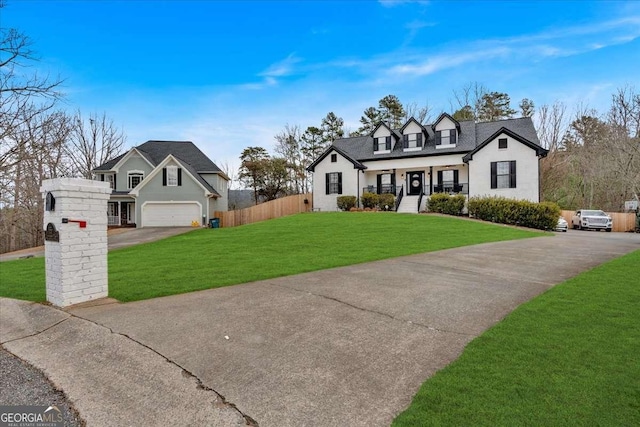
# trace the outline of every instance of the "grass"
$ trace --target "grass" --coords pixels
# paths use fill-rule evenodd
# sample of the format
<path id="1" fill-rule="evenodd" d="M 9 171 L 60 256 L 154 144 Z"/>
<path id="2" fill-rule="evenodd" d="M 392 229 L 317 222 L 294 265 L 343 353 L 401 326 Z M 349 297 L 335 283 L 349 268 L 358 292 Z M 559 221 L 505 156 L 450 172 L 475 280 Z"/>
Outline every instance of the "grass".
<path id="1" fill-rule="evenodd" d="M 638 275 L 640 268 L 640 251 L 636 251 L 577 276 L 551 289 L 535 299 L 522 305 L 501 322 L 470 343 L 460 358 L 424 383 L 408 409 L 397 417 L 392 426 L 456 426 L 460 425 L 491 426 L 547 425 L 552 426 L 621 426 L 640 425 L 640 294 Z"/>
<path id="2" fill-rule="evenodd" d="M 540 236 L 540 233 L 449 217 L 364 212 L 360 213 L 326 213 L 300 214 L 234 228 L 202 229 L 159 241 L 109 252 L 109 295 L 121 301 L 139 300 L 217 287 L 424 252 L 488 242 Z M 45 300 L 44 258 L 36 258 L 0 263 L 0 296 L 37 301 Z"/>

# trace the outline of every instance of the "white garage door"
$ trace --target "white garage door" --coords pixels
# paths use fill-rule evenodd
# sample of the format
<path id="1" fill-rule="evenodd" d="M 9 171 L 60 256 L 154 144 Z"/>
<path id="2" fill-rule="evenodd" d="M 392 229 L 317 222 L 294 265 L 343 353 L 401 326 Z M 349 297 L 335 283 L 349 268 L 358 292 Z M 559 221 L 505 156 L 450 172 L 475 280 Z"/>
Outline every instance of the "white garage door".
<path id="1" fill-rule="evenodd" d="M 190 226 L 191 226 L 193 221 L 202 222 L 200 205 L 196 202 L 182 202 L 178 203 L 145 203 L 142 209 L 142 227 Z"/>

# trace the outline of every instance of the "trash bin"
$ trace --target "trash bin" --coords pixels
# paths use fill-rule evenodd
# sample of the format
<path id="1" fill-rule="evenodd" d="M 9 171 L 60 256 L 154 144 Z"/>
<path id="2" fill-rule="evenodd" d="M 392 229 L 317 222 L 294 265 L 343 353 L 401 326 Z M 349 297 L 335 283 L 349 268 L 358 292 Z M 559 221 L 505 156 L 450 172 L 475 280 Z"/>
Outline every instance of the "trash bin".
<path id="1" fill-rule="evenodd" d="M 213 228 L 220 228 L 220 219 L 218 218 L 213 218 L 211 219 L 210 220 L 210 227 Z"/>

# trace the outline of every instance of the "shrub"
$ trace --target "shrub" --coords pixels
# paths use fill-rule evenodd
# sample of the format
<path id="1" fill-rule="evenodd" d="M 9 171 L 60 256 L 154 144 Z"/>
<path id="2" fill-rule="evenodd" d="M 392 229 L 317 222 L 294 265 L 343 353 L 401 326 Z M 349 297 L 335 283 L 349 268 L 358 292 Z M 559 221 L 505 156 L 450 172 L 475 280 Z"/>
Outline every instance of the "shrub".
<path id="1" fill-rule="evenodd" d="M 438 193 L 431 195 L 428 201 L 428 207 L 429 211 L 451 215 L 461 216 L 464 209 L 466 199 L 464 195 L 458 195 L 452 196 L 442 193 Z"/>
<path id="2" fill-rule="evenodd" d="M 367 192 L 366 192 L 362 194 L 361 199 L 361 203 L 364 208 L 372 208 L 377 207 L 379 201 L 379 197 L 378 194 Z"/>
<path id="3" fill-rule="evenodd" d="M 529 201 L 509 199 L 502 197 L 474 197 L 469 200 L 468 207 L 469 215 L 483 220 L 545 230 L 551 230 L 555 229 L 560 213 L 560 209 L 557 204 L 550 202 L 535 203 Z"/>
<path id="4" fill-rule="evenodd" d="M 337 199 L 337 205 L 340 210 L 344 211 L 348 211 L 355 207 L 357 199 L 356 196 L 338 196 Z"/>
<path id="5" fill-rule="evenodd" d="M 393 210 L 395 206 L 395 197 L 393 194 L 387 193 L 383 193 L 385 194 L 380 194 L 378 197 L 378 207 L 382 210 Z"/>

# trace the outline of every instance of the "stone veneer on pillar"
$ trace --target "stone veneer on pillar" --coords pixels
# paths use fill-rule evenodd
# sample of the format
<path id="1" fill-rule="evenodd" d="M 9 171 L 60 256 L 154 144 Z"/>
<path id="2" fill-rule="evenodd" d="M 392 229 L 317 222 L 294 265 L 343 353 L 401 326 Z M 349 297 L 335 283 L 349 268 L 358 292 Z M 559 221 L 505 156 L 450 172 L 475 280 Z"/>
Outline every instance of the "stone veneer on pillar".
<path id="1" fill-rule="evenodd" d="M 109 183 L 75 178 L 57 178 L 43 181 L 41 188 L 46 205 L 44 215 L 45 244 L 46 294 L 48 301 L 57 306 L 63 307 L 108 296 L 107 246 L 107 204 L 111 191 Z"/>

